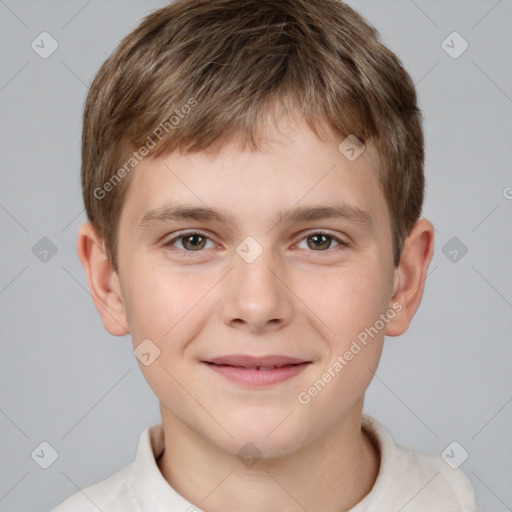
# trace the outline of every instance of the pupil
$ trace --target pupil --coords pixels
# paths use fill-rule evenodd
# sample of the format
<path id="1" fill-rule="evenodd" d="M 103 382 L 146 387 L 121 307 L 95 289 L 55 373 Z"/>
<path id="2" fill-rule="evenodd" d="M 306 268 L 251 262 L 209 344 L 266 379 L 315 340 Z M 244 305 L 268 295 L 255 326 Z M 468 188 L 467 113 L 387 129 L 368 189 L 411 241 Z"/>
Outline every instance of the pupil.
<path id="1" fill-rule="evenodd" d="M 190 235 L 186 237 L 185 238 L 186 242 L 185 246 L 189 242 L 193 248 L 198 248 L 205 244 L 204 243 L 203 237 L 200 235 Z"/>
<path id="2" fill-rule="evenodd" d="M 326 243 L 327 240 L 327 247 L 329 244 L 328 239 L 330 238 L 329 237 L 325 235 L 313 235 L 311 238 L 315 240 L 315 241 L 312 248 L 322 248 Z M 320 244 L 317 244 L 316 241 L 319 240 L 320 238 Z"/>

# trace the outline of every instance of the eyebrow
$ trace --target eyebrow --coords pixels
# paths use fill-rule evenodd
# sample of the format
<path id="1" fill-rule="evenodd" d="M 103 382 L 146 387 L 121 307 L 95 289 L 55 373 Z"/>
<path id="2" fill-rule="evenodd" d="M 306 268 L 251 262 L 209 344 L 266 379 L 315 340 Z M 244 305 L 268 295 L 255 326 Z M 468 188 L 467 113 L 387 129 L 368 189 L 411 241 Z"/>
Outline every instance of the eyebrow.
<path id="1" fill-rule="evenodd" d="M 171 205 L 156 209 L 152 209 L 145 213 L 138 225 L 138 229 L 145 229 L 166 222 L 184 220 L 191 220 L 203 222 L 217 222 L 232 226 L 236 223 L 233 215 L 222 209 L 181 204 L 182 205 Z M 343 204 L 336 206 L 323 206 L 295 207 L 289 210 L 282 209 L 277 212 L 274 225 L 280 222 L 304 222 L 325 219 L 345 219 L 355 224 L 370 228 L 373 224 L 373 219 L 368 212 L 357 207 Z"/>

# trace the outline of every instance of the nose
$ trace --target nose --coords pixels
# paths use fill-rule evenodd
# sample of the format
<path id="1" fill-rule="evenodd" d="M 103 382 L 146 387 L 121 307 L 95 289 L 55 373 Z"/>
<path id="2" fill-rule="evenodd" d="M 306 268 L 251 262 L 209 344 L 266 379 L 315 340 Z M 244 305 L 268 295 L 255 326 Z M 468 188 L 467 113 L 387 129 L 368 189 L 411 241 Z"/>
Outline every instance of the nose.
<path id="1" fill-rule="evenodd" d="M 236 253 L 233 260 L 234 268 L 227 276 L 224 284 L 222 310 L 223 321 L 231 327 L 249 330 L 253 333 L 277 330 L 289 323 L 293 313 L 293 305 L 291 301 L 293 295 L 287 286 L 286 272 L 285 267 L 271 248 L 262 248 L 263 250 L 255 260 L 245 259 Z"/>

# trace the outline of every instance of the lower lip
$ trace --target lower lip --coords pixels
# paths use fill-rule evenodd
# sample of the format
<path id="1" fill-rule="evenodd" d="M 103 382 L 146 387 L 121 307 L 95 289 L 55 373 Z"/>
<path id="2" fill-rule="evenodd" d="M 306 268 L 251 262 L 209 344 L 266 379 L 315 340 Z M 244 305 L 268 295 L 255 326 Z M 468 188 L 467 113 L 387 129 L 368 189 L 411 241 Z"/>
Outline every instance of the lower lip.
<path id="1" fill-rule="evenodd" d="M 241 367 L 231 366 L 223 366 L 206 363 L 209 368 L 231 381 L 241 384 L 257 387 L 269 386 L 283 382 L 301 373 L 309 363 L 304 363 L 280 367 L 273 370 L 268 370 L 246 369 Z"/>

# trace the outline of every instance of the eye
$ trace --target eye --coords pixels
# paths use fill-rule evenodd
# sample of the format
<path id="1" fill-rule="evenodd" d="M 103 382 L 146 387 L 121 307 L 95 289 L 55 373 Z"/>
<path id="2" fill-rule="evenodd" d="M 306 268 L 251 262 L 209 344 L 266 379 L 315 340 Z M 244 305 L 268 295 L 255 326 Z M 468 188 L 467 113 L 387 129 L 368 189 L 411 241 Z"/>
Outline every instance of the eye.
<path id="1" fill-rule="evenodd" d="M 214 244 L 206 234 L 198 231 L 191 231 L 189 232 L 182 232 L 172 238 L 165 243 L 165 247 L 175 247 L 179 250 L 190 253 L 195 252 L 200 252 L 204 249 L 214 247 Z M 326 252 L 331 248 L 333 241 L 339 246 L 347 246 L 348 244 L 339 238 L 324 232 L 312 232 L 302 239 L 298 246 L 300 248 L 311 249 L 316 252 Z M 300 244 L 305 240 L 308 247 L 300 247 Z M 177 242 L 181 244 L 181 248 L 176 246 Z M 211 245 L 207 247 L 208 241 Z"/>
<path id="2" fill-rule="evenodd" d="M 332 235 L 322 232 L 314 232 L 316 233 L 311 233 L 301 240 L 306 240 L 307 247 L 315 251 L 326 252 L 330 247 L 333 240 L 340 246 L 346 246 L 347 244 L 342 240 Z"/>
<path id="3" fill-rule="evenodd" d="M 199 252 L 204 248 L 209 240 L 213 247 L 213 242 L 202 232 L 191 232 L 181 233 L 169 240 L 165 245 L 168 246 L 174 246 L 176 242 L 182 243 L 182 250 L 189 252 Z"/>

